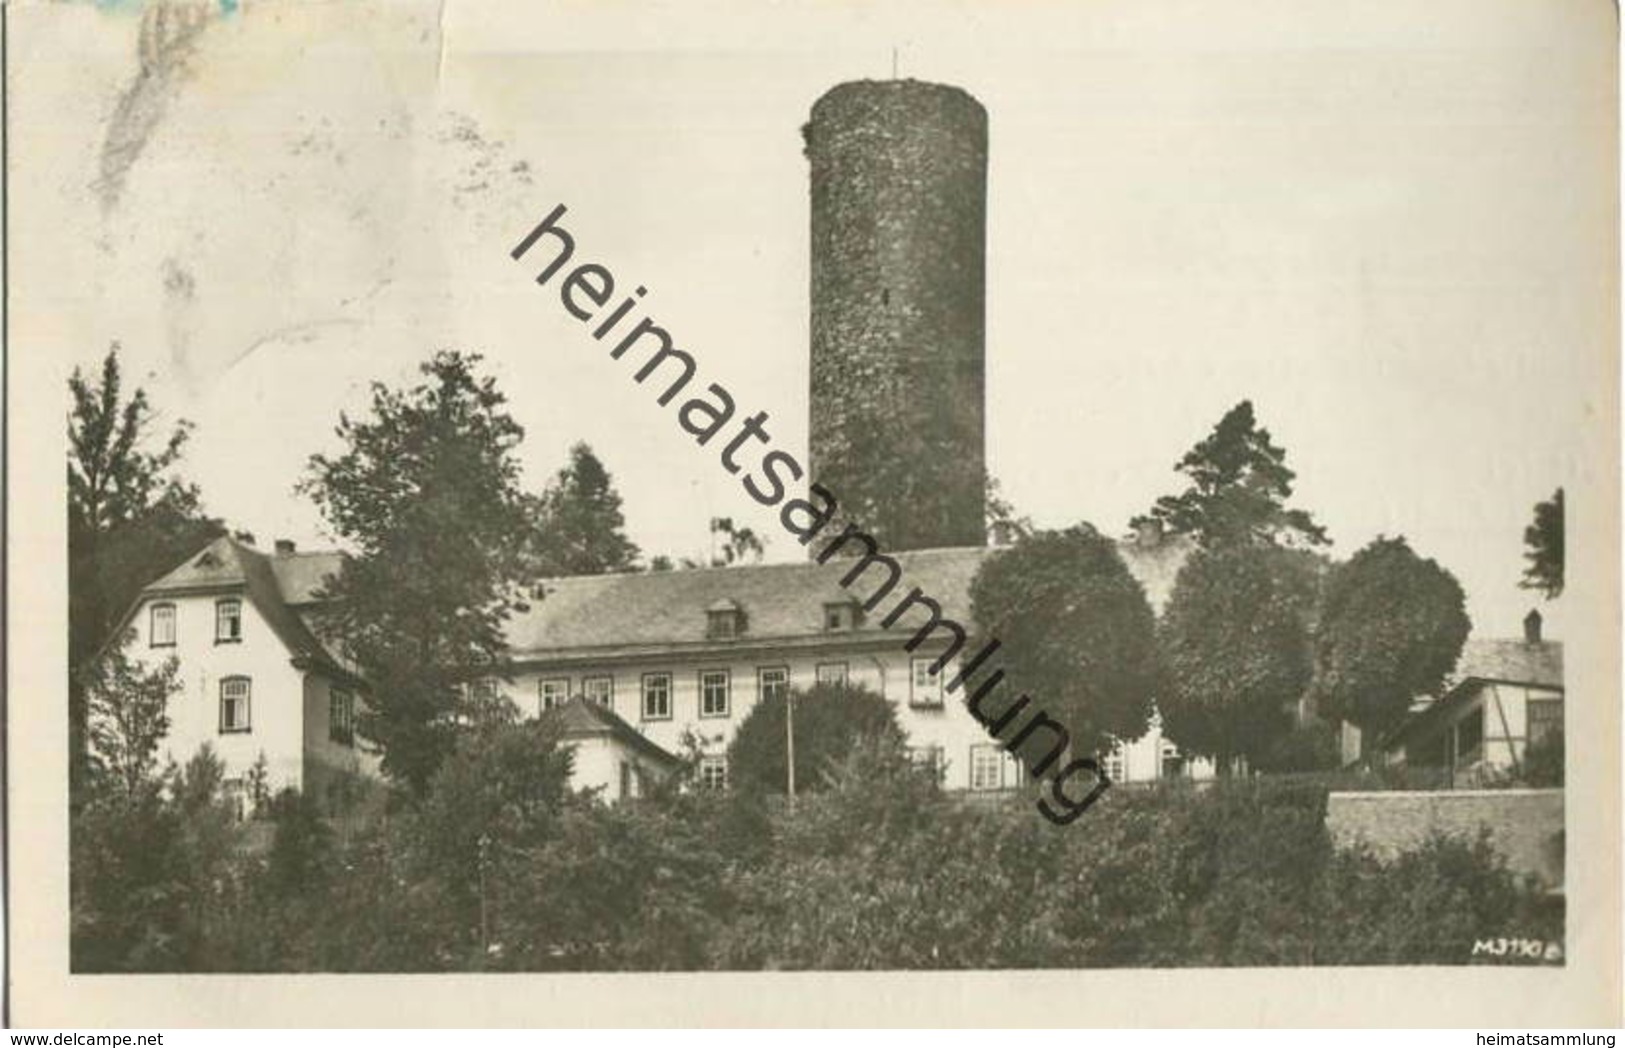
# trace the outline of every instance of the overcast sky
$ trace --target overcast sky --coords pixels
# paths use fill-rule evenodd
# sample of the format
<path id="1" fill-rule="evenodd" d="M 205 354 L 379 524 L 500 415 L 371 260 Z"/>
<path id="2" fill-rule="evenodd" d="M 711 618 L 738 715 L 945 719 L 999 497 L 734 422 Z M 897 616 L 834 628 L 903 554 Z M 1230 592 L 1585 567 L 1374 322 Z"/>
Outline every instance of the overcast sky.
<path id="1" fill-rule="evenodd" d="M 358 18 L 350 8 L 249 3 L 202 30 L 183 65 L 140 79 L 137 12 L 79 7 L 17 12 L 13 219 L 17 347 L 91 366 L 114 339 L 165 415 L 198 425 L 185 465 L 213 512 L 259 536 L 329 544 L 314 508 L 291 491 L 310 453 L 330 448 L 339 411 L 363 407 L 369 381 L 400 382 L 438 346 L 482 351 L 528 433 L 523 456 L 537 490 L 579 438 L 598 450 L 625 498 L 629 534 L 649 554 L 704 554 L 708 517 L 731 514 L 767 536 L 773 560 L 801 552 L 677 424 L 506 252 L 535 221 L 563 202 L 579 254 L 650 290 L 643 304 L 747 410 L 768 410 L 775 444 L 803 454 L 807 428 L 807 172 L 799 130 L 814 99 L 843 79 L 890 76 L 895 45 L 902 75 L 960 85 L 990 112 L 987 460 L 1014 505 L 1045 527 L 1089 520 L 1111 534 L 1180 482 L 1171 465 L 1237 401 L 1249 397 L 1300 477 L 1296 501 L 1327 525 L 1342 556 L 1381 533 L 1403 535 L 1462 579 L 1479 635 L 1511 635 L 1535 596 L 1516 587 L 1530 506 L 1562 484 L 1585 513 L 1587 449 L 1613 399 L 1608 343 L 1614 279 L 1612 8 L 1604 3 L 1367 3 L 1357 17 L 1332 3 L 1105 3 L 974 10 L 762 8 L 724 21 L 698 6 L 586 9 L 563 4 L 526 26 L 465 4 Z"/>

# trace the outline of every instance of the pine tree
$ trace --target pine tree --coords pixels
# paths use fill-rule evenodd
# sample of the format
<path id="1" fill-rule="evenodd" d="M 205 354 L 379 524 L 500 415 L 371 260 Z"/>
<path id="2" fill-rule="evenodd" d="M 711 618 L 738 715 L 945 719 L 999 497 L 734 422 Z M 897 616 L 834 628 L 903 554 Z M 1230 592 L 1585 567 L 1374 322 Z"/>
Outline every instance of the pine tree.
<path id="1" fill-rule="evenodd" d="M 615 491 L 608 471 L 586 443 L 580 441 L 571 447 L 569 463 L 559 470 L 542 495 L 538 527 L 535 539 L 538 572 L 550 576 L 597 574 L 633 570 L 640 549 L 625 536 L 621 496 Z"/>
<path id="2" fill-rule="evenodd" d="M 1188 451 L 1174 469 L 1190 478 L 1191 484 L 1182 494 L 1160 497 L 1149 513 L 1131 520 L 1131 526 L 1155 520 L 1170 534 L 1193 535 L 1202 547 L 1241 544 L 1292 545 L 1324 545 L 1330 543 L 1325 530 L 1304 510 L 1286 508 L 1296 474 L 1285 465 L 1285 450 L 1273 443 L 1269 431 L 1258 426 L 1251 401 L 1244 400 L 1226 413 L 1211 434 Z"/>

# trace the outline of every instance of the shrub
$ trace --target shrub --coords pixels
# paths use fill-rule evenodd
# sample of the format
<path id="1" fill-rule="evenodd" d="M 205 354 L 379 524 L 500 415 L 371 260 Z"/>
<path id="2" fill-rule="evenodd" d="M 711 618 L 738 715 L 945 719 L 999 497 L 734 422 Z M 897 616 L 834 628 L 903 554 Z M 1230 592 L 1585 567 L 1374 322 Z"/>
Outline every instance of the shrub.
<path id="1" fill-rule="evenodd" d="M 1563 732 L 1553 731 L 1527 746 L 1522 769 L 1525 782 L 1532 787 L 1560 787 L 1564 785 L 1565 748 Z"/>
<path id="2" fill-rule="evenodd" d="M 904 737 L 890 703 L 878 694 L 857 684 L 819 684 L 807 689 L 797 689 L 790 700 L 776 695 L 760 700 L 741 723 L 728 750 L 730 778 L 736 789 L 782 794 L 786 788 L 786 719 L 789 700 L 794 702 L 794 738 L 796 783 L 798 791 L 822 789 L 828 769 L 845 758 L 860 737 L 882 737 L 900 748 Z"/>

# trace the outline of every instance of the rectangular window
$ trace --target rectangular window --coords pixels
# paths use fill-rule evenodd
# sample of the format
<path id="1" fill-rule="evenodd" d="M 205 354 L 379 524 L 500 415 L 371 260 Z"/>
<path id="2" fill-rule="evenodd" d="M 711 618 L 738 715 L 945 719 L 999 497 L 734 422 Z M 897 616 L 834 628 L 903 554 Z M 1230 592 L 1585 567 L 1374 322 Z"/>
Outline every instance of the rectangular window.
<path id="1" fill-rule="evenodd" d="M 468 686 L 468 696 L 471 700 L 484 701 L 494 700 L 498 694 L 496 680 L 487 678 L 474 681 Z"/>
<path id="2" fill-rule="evenodd" d="M 726 756 L 707 756 L 700 759 L 698 770 L 699 781 L 702 788 L 713 790 L 722 790 L 727 788 L 728 780 L 728 768 Z"/>
<path id="3" fill-rule="evenodd" d="M 1018 757 L 1006 751 L 1003 755 L 1005 781 L 1007 785 L 1013 788 L 1019 788 L 1026 780 L 1025 767 Z"/>
<path id="4" fill-rule="evenodd" d="M 642 720 L 662 720 L 671 718 L 671 676 L 667 673 L 649 673 L 642 676 Z"/>
<path id="5" fill-rule="evenodd" d="M 353 696 L 348 692 L 334 688 L 330 693 L 330 711 L 329 736 L 331 741 L 346 745 L 353 745 L 354 731 L 354 713 Z"/>
<path id="6" fill-rule="evenodd" d="M 910 705 L 917 707 L 941 707 L 943 703 L 942 681 L 940 675 L 931 673 L 930 669 L 935 663 L 935 658 L 914 658 L 911 663 L 912 668 L 910 694 Z"/>
<path id="7" fill-rule="evenodd" d="M 545 678 L 540 680 L 538 685 L 541 710 L 545 712 L 563 705 L 569 700 L 569 677 Z"/>
<path id="8" fill-rule="evenodd" d="M 849 602 L 828 603 L 824 607 L 824 624 L 826 631 L 846 631 L 855 629 L 858 623 L 858 605 Z"/>
<path id="9" fill-rule="evenodd" d="M 819 684 L 844 685 L 848 682 L 848 664 L 844 662 L 818 664 L 816 671 L 816 679 Z"/>
<path id="10" fill-rule="evenodd" d="M 707 611 L 707 635 L 709 639 L 732 639 L 740 634 L 740 611 L 733 609 Z"/>
<path id="11" fill-rule="evenodd" d="M 908 757 L 912 765 L 918 770 L 929 774 L 934 777 L 940 777 L 945 767 L 944 752 L 942 747 L 937 745 L 927 745 L 925 746 L 909 746 L 907 750 Z"/>
<path id="12" fill-rule="evenodd" d="M 1101 763 L 1102 770 L 1108 779 L 1114 783 L 1126 781 L 1126 756 L 1122 745 L 1118 744 L 1104 759 Z"/>
<path id="13" fill-rule="evenodd" d="M 241 822 L 247 819 L 250 809 L 248 788 L 242 778 L 228 778 L 221 781 L 221 795 L 225 805 L 235 820 Z"/>
<path id="14" fill-rule="evenodd" d="M 782 699 L 788 696 L 789 688 L 789 671 L 787 667 L 763 667 L 758 669 L 759 693 L 761 699 Z"/>
<path id="15" fill-rule="evenodd" d="M 614 687 L 614 676 L 583 677 L 582 686 L 582 692 L 587 699 L 609 709 L 613 709 Z"/>
<path id="16" fill-rule="evenodd" d="M 1561 736 L 1563 732 L 1563 706 L 1561 698 L 1529 698 L 1527 702 L 1527 743 L 1534 744 L 1553 734 Z"/>
<path id="17" fill-rule="evenodd" d="M 975 790 L 995 790 L 1004 786 L 1005 755 L 1002 747 L 995 744 L 975 744 L 970 747 L 970 789 Z"/>
<path id="18" fill-rule="evenodd" d="M 216 602 L 216 643 L 234 643 L 242 640 L 242 610 L 241 601 L 237 599 L 225 599 Z"/>
<path id="19" fill-rule="evenodd" d="M 251 731 L 251 687 L 249 677 L 231 677 L 220 680 L 220 733 L 245 733 Z"/>
<path id="20" fill-rule="evenodd" d="M 1176 745 L 1169 742 L 1162 742 L 1160 753 L 1161 760 L 1160 775 L 1164 778 L 1179 778 L 1185 771 L 1185 762 Z"/>
<path id="21" fill-rule="evenodd" d="M 701 671 L 699 676 L 700 690 L 700 717 L 725 717 L 729 715 L 730 697 L 730 672 L 726 670 Z"/>
<path id="22" fill-rule="evenodd" d="M 1484 727 L 1484 709 L 1480 705 L 1456 724 L 1456 762 L 1458 766 L 1475 763 L 1482 758 Z"/>
<path id="23" fill-rule="evenodd" d="M 150 610 L 149 643 L 152 647 L 174 646 L 176 639 L 176 609 L 173 603 L 161 603 L 152 605 Z"/>

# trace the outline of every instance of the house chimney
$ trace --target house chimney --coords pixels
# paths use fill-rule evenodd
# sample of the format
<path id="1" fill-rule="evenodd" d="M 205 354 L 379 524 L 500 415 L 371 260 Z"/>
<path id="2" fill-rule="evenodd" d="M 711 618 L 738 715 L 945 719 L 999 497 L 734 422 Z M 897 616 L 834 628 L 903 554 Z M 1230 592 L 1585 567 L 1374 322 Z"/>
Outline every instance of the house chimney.
<path id="1" fill-rule="evenodd" d="M 1527 644 L 1539 644 L 1542 640 L 1542 628 L 1543 618 L 1538 610 L 1532 608 L 1523 619 L 1524 637 Z"/>
<path id="2" fill-rule="evenodd" d="M 294 554 L 296 547 L 294 540 L 282 538 L 277 538 L 274 543 L 275 553 L 279 556 L 286 556 Z"/>

